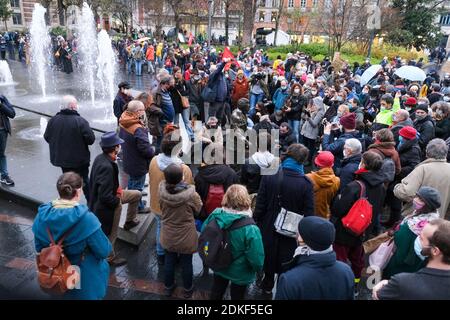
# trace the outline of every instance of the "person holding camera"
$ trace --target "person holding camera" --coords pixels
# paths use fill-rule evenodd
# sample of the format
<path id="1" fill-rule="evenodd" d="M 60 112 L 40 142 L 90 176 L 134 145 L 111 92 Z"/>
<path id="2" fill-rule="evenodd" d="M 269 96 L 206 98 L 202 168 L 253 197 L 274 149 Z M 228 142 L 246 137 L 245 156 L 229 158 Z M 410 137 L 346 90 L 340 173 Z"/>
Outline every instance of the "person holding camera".
<path id="1" fill-rule="evenodd" d="M 314 155 L 316 151 L 316 141 L 319 134 L 319 127 L 325 113 L 323 101 L 320 97 L 316 97 L 312 99 L 309 105 L 303 112 L 301 116 L 303 123 L 301 131 L 301 139 L 304 145 L 309 149 L 309 153 L 308 160 L 306 165 L 310 164 Z"/>
<path id="2" fill-rule="evenodd" d="M 303 94 L 303 89 L 301 85 L 296 82 L 291 88 L 290 92 L 290 96 L 286 102 L 287 107 L 286 110 L 286 114 L 288 121 L 289 125 L 292 127 L 298 143 L 299 141 L 299 132 L 301 116 L 303 110 L 307 103 L 307 99 Z"/>
<path id="3" fill-rule="evenodd" d="M 268 87 L 267 84 L 264 79 L 265 79 L 264 73 L 263 73 L 258 70 L 259 71 L 251 75 L 250 80 L 251 87 L 250 90 L 250 107 L 249 116 L 252 117 L 255 113 L 255 108 L 256 104 L 264 99 L 264 97 L 269 97 Z"/>

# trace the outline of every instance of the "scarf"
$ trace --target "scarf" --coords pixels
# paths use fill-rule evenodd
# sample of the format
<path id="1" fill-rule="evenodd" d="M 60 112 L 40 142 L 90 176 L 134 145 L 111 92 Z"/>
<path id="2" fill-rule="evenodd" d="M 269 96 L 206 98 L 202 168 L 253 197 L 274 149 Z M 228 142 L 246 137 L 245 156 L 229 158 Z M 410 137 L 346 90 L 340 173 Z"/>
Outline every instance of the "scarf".
<path id="1" fill-rule="evenodd" d="M 56 209 L 65 209 L 72 208 L 79 205 L 79 203 L 78 202 L 64 199 L 59 199 L 52 201 L 52 206 Z"/>
<path id="2" fill-rule="evenodd" d="M 306 245 L 302 245 L 298 247 L 297 247 L 294 254 L 294 257 L 301 255 L 307 255 L 307 256 L 311 255 L 326 254 L 334 251 L 332 246 L 322 251 L 316 251 L 312 249 Z"/>
<path id="3" fill-rule="evenodd" d="M 250 217 L 252 217 L 253 213 L 252 213 L 251 209 L 250 209 L 243 211 L 236 210 L 226 207 L 222 207 L 222 210 L 228 213 L 237 214 L 241 214 Z"/>
<path id="4" fill-rule="evenodd" d="M 282 164 L 282 168 L 285 169 L 289 169 L 294 170 L 294 171 L 303 175 L 304 173 L 304 169 L 303 165 L 299 163 L 292 158 L 291 157 L 287 157 L 283 162 Z"/>
<path id="5" fill-rule="evenodd" d="M 433 213 L 426 213 L 417 215 L 413 214 L 405 218 L 402 223 L 407 223 L 410 230 L 412 232 L 416 235 L 419 236 L 423 229 L 426 224 L 431 221 L 439 218 L 439 213 L 435 212 L 431 212 Z"/>

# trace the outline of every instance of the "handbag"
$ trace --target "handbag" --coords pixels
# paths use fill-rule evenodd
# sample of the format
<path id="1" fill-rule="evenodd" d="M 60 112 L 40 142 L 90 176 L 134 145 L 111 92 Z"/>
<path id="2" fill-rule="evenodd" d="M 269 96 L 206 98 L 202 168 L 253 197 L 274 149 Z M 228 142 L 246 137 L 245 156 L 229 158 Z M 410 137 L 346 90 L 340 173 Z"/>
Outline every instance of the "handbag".
<path id="1" fill-rule="evenodd" d="M 190 105 L 188 97 L 182 96 L 181 97 L 182 106 L 185 110 L 186 109 L 190 107 Z"/>
<path id="2" fill-rule="evenodd" d="M 375 266 L 379 268 L 379 270 L 383 270 L 387 265 L 393 255 L 395 251 L 395 246 L 394 239 L 390 239 L 390 240 L 384 242 L 380 244 L 380 245 L 369 257 L 369 266 L 373 269 L 374 265 Z"/>
<path id="3" fill-rule="evenodd" d="M 54 53 L 56 54 L 54 54 L 57 59 L 58 57 L 59 59 L 60 55 L 59 49 Z"/>
<path id="4" fill-rule="evenodd" d="M 366 241 L 363 243 L 363 247 L 365 254 L 370 254 L 376 250 L 382 243 L 388 241 L 392 239 L 392 236 L 389 235 L 387 231 L 371 239 Z"/>
<path id="5" fill-rule="evenodd" d="M 278 178 L 278 200 L 280 208 L 281 208 L 274 223 L 275 231 L 280 234 L 289 237 L 296 238 L 298 230 L 298 225 L 300 221 L 304 216 L 293 211 L 289 211 L 281 206 L 281 185 L 283 177 L 283 172 L 281 168 Z"/>

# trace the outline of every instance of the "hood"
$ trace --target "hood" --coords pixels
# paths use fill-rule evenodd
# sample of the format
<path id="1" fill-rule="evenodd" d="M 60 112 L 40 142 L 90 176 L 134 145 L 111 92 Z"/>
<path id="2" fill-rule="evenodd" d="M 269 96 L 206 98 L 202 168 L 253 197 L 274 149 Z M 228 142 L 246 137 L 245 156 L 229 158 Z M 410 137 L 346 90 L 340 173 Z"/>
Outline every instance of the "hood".
<path id="1" fill-rule="evenodd" d="M 400 153 L 410 149 L 416 145 L 418 146 L 418 140 L 419 139 L 415 138 L 411 140 L 405 139 L 404 138 L 402 143 L 398 145 L 398 152 Z"/>
<path id="2" fill-rule="evenodd" d="M 233 213 L 225 211 L 223 208 L 218 208 L 212 212 L 210 216 L 212 216 L 212 217 L 208 219 L 215 219 L 221 229 L 230 227 L 233 222 L 242 218 L 245 217 L 249 216 L 245 214 Z"/>
<path id="3" fill-rule="evenodd" d="M 132 134 L 134 134 L 135 130 L 140 127 L 144 126 L 139 117 L 137 113 L 126 111 L 124 111 L 121 116 L 119 122 L 120 126 L 128 132 Z"/>
<path id="4" fill-rule="evenodd" d="M 38 207 L 38 213 L 32 226 L 32 230 L 36 238 L 44 242 L 50 241 L 45 228 L 49 227 L 56 242 L 71 228 L 75 226 L 66 239 L 65 243 L 68 245 L 78 242 L 88 237 L 101 227 L 99 220 L 92 214 L 88 214 L 89 210 L 87 206 L 72 202 L 67 201 L 55 200 L 55 201 L 44 204 Z"/>
<path id="5" fill-rule="evenodd" d="M 325 188 L 326 187 L 330 187 L 338 182 L 338 178 L 336 177 L 332 168 L 323 168 L 318 171 L 310 173 L 311 178 L 321 187 Z"/>
<path id="6" fill-rule="evenodd" d="M 391 159 L 396 152 L 397 152 L 395 148 L 395 142 L 380 142 L 382 143 L 374 144 L 370 145 L 368 149 L 376 149 L 382 153 L 386 157 L 391 157 Z"/>
<path id="7" fill-rule="evenodd" d="M 174 208 L 182 206 L 182 205 L 187 203 L 193 196 L 195 192 L 195 188 L 191 185 L 187 185 L 187 188 L 182 190 L 177 193 L 173 194 L 169 193 L 166 189 L 166 182 L 162 181 L 159 186 L 159 190 L 160 200 L 165 201 L 167 206 Z"/>
<path id="8" fill-rule="evenodd" d="M 207 165 L 199 168 L 199 172 L 206 182 L 210 184 L 224 184 L 229 175 L 229 171 L 224 169 L 229 169 L 227 168 L 229 167 L 224 164 L 215 164 L 211 165 Z"/>
<path id="9" fill-rule="evenodd" d="M 314 98 L 313 99 L 313 103 L 317 108 L 318 111 L 324 109 L 324 105 L 323 101 L 321 97 L 316 97 Z"/>
<path id="10" fill-rule="evenodd" d="M 262 169 L 270 167 L 275 158 L 275 156 L 268 151 L 264 151 L 266 152 L 256 152 L 252 157 L 253 161 Z"/>
<path id="11" fill-rule="evenodd" d="M 351 163 L 359 164 L 361 162 L 362 154 L 356 154 L 346 158 L 344 158 L 342 162 L 342 167 L 344 167 L 344 165 Z"/>
<path id="12" fill-rule="evenodd" d="M 413 127 L 413 121 L 409 118 L 405 120 L 397 123 L 392 127 L 394 128 L 398 127 L 411 126 Z"/>
<path id="13" fill-rule="evenodd" d="M 313 269 L 324 268 L 329 267 L 335 264 L 336 262 L 336 256 L 335 251 L 324 254 L 306 255 L 302 255 L 296 256 L 297 261 L 297 265 L 302 266 L 307 266 Z"/>
<path id="14" fill-rule="evenodd" d="M 183 163 L 181 159 L 177 157 L 169 157 L 162 153 L 160 153 L 156 158 L 157 164 L 160 170 L 163 171 L 171 164 L 176 164 L 180 165 Z"/>
<path id="15" fill-rule="evenodd" d="M 374 187 L 384 183 L 386 179 L 386 178 L 381 171 L 366 171 L 357 174 L 358 177 L 366 182 L 369 186 Z"/>

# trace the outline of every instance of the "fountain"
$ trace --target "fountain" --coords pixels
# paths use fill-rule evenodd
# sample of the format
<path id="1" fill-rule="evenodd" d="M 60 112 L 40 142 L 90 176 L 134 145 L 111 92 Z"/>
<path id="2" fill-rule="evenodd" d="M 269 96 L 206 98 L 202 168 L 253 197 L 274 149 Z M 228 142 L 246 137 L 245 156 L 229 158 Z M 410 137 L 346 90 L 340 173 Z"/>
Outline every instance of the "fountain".
<path id="1" fill-rule="evenodd" d="M 46 9 L 40 4 L 36 3 L 33 11 L 30 31 L 31 37 L 31 64 L 34 72 L 37 77 L 38 83 L 41 88 L 44 99 L 46 95 L 46 80 L 45 71 L 50 55 L 50 39 L 45 20 Z"/>
<path id="2" fill-rule="evenodd" d="M 40 119 L 40 123 L 39 127 L 32 127 L 24 129 L 18 132 L 17 131 L 17 136 L 21 139 L 33 141 L 35 141 L 43 139 L 44 134 L 46 130 L 47 124 L 48 122 L 46 118 L 42 117 Z"/>
<path id="3" fill-rule="evenodd" d="M 7 61 L 3 60 L 0 60 L 0 84 L 5 85 L 13 84 L 13 78 L 8 64 Z"/>
<path id="4" fill-rule="evenodd" d="M 97 77 L 100 81 L 102 90 L 104 94 L 104 98 L 108 98 L 112 102 L 115 96 L 115 80 L 116 56 L 112 47 L 111 40 L 109 36 L 105 30 L 101 30 L 98 36 L 98 53 L 97 64 L 98 68 L 97 73 Z"/>
<path id="5" fill-rule="evenodd" d="M 96 68 L 97 46 L 95 45 L 97 42 L 95 22 L 93 13 L 88 4 L 84 2 L 80 18 L 78 22 L 77 29 L 80 36 L 78 49 L 79 55 L 79 62 L 82 67 L 82 71 L 86 76 L 84 81 L 89 90 L 92 104 L 93 106 L 95 102 L 95 84 L 94 73 Z"/>

